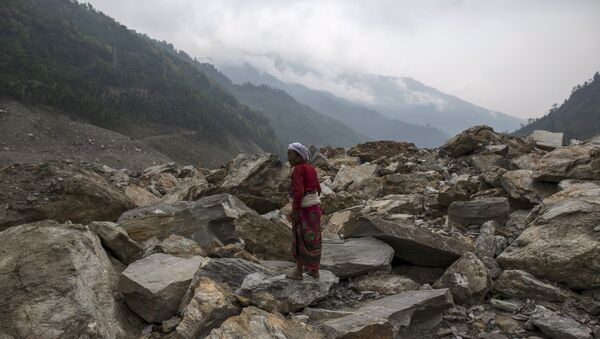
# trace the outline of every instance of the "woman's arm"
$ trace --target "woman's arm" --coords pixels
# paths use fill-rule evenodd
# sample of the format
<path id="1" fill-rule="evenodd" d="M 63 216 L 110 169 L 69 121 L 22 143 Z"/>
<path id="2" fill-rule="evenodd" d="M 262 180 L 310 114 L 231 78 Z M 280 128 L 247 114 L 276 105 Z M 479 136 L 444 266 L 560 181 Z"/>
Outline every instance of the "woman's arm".
<path id="1" fill-rule="evenodd" d="M 293 198 L 292 211 L 301 211 L 301 203 L 304 196 L 304 173 L 301 166 L 294 166 L 292 173 L 292 186 L 294 195 Z"/>

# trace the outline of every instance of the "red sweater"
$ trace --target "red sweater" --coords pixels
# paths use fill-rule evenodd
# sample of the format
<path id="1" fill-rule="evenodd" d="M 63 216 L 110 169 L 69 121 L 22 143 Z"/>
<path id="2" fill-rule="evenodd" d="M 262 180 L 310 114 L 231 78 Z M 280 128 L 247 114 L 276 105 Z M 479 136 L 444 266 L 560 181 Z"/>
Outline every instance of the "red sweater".
<path id="1" fill-rule="evenodd" d="M 291 183 L 290 194 L 293 198 L 293 204 L 292 206 L 293 210 L 297 211 L 301 210 L 301 202 L 305 194 L 317 192 L 321 195 L 321 190 L 316 171 L 313 166 L 305 162 L 295 165 L 293 168 L 291 178 Z"/>

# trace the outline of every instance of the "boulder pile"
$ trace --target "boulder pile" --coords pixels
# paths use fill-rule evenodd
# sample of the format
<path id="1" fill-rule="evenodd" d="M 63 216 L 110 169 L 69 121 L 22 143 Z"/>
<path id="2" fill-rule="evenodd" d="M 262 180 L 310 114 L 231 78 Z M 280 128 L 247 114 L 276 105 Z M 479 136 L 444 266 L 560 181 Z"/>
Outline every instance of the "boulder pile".
<path id="1" fill-rule="evenodd" d="M 313 160 L 321 183 L 323 251 L 320 280 L 305 274 L 302 281 L 286 279 L 285 273 L 294 266 L 290 255 L 291 227 L 287 217 L 291 210 L 287 195 L 291 168 L 272 154 L 241 154 L 219 169 L 169 164 L 150 167 L 141 172 L 95 166 L 74 160 L 58 160 L 37 164 L 15 164 L 0 169 L 0 334 L 0 338 L 48 338 L 71 337 L 110 338 L 476 338 L 600 338 L 600 143 L 598 138 L 564 147 L 562 135 L 539 131 L 524 139 L 498 133 L 486 126 L 472 126 L 437 149 L 420 149 L 406 142 L 376 141 L 349 147 L 313 148 Z"/>

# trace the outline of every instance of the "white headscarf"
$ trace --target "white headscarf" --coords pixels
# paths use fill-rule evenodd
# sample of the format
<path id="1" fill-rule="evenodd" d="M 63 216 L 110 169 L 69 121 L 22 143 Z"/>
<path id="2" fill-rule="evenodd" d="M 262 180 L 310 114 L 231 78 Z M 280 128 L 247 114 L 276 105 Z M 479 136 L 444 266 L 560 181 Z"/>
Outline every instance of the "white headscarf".
<path id="1" fill-rule="evenodd" d="M 288 145 L 288 150 L 292 150 L 297 152 L 303 159 L 305 161 L 309 161 L 311 154 L 308 148 L 300 143 L 296 142 L 295 142 Z"/>

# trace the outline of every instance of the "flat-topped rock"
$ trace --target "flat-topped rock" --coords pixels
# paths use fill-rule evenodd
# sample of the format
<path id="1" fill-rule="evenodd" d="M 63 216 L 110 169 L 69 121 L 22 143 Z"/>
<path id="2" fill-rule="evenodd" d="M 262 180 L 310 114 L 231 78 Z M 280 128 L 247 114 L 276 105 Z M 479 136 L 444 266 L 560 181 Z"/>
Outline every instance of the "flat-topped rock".
<path id="1" fill-rule="evenodd" d="M 552 150 L 559 147 L 563 145 L 564 133 L 557 133 L 544 130 L 535 130 L 526 138 L 535 144 L 539 148 L 547 150 Z"/>
<path id="2" fill-rule="evenodd" d="M 417 265 L 437 267 L 448 267 L 464 253 L 475 250 L 473 244 L 468 238 L 456 233 L 449 236 L 439 234 L 413 224 L 409 221 L 401 223 L 391 222 L 371 217 L 361 217 L 353 221 L 346 224 L 342 231 L 343 238 L 362 237 L 372 237 L 381 240 L 391 246 L 394 250 L 396 256 Z"/>
<path id="3" fill-rule="evenodd" d="M 118 286 L 118 290 L 123 293 L 124 299 L 129 308 L 148 322 L 160 322 L 168 319 L 175 314 L 179 307 L 182 299 L 193 277 L 203 260 L 199 255 L 188 258 L 183 258 L 161 253 L 157 253 L 137 261 L 128 266 L 122 273 Z"/>
<path id="4" fill-rule="evenodd" d="M 371 237 L 363 238 L 352 238 L 345 240 L 324 240 L 322 247 L 321 268 L 331 272 L 338 277 L 342 279 L 362 275 L 374 270 L 390 270 L 390 265 L 394 255 L 394 249 L 384 242 Z"/>
<path id="5" fill-rule="evenodd" d="M 600 180 L 600 144 L 588 143 L 590 144 L 567 146 L 558 148 L 553 151 L 546 154 L 542 158 L 535 166 L 533 176 L 536 181 L 541 181 L 558 182 L 565 179 Z"/>
<path id="6" fill-rule="evenodd" d="M 303 280 L 296 280 L 288 279 L 283 275 L 273 276 L 263 273 L 254 273 L 247 276 L 241 286 L 241 295 L 249 299 L 252 304 L 262 309 L 272 312 L 288 313 L 297 311 L 325 297 L 332 286 L 338 283 L 339 279 L 329 271 L 320 270 L 320 279 L 314 279 L 306 274 L 304 274 Z"/>
<path id="7" fill-rule="evenodd" d="M 507 198 L 496 197 L 494 198 L 486 198 L 470 201 L 456 201 L 451 204 L 448 209 L 448 213 L 449 221 L 460 224 L 465 226 L 470 225 L 481 225 L 487 221 L 492 220 L 497 221 L 500 225 L 504 225 L 510 213 L 510 206 Z"/>
<path id="8" fill-rule="evenodd" d="M 350 310 L 353 314 L 329 320 L 323 323 L 323 328 L 329 338 L 396 338 L 415 330 L 423 323 L 434 323 L 432 327 L 441 320 L 441 312 L 453 305 L 452 297 L 448 289 L 409 291 L 368 302 L 356 309 Z"/>

